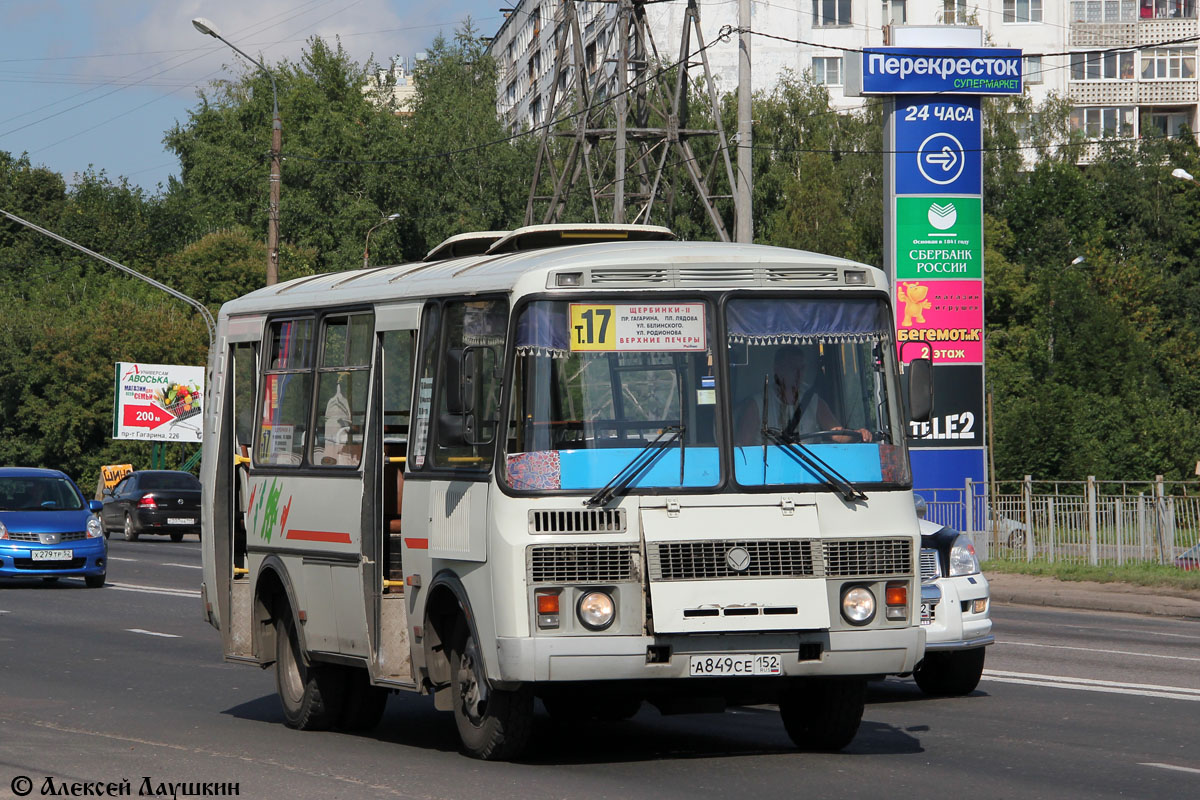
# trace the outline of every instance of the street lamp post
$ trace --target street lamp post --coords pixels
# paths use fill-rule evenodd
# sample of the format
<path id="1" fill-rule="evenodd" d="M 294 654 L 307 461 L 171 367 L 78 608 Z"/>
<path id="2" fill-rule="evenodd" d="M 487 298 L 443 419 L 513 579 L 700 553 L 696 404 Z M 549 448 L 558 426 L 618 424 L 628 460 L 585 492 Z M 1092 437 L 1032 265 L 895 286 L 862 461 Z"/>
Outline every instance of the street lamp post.
<path id="1" fill-rule="evenodd" d="M 271 145 L 271 170 L 269 182 L 269 215 L 268 224 L 266 285 L 274 285 L 278 279 L 279 206 L 281 182 L 281 156 L 282 128 L 279 110 L 276 84 L 273 74 L 261 63 L 221 36 L 211 21 L 201 17 L 192 19 L 192 24 L 200 33 L 211 36 L 219 40 L 252 63 L 265 73 L 271 81 L 273 100 L 273 115 Z"/>
<path id="2" fill-rule="evenodd" d="M 368 268 L 369 254 L 369 242 L 370 236 L 373 231 L 381 226 L 397 219 L 402 215 L 398 213 L 387 216 L 368 230 L 366 237 L 364 246 L 363 265 L 364 269 Z"/>

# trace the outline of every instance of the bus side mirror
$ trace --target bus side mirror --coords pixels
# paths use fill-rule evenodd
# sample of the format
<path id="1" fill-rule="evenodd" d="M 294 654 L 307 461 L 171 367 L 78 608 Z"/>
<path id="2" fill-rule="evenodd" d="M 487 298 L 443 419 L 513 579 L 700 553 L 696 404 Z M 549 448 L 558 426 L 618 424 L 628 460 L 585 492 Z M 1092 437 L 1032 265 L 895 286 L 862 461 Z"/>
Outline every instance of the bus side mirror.
<path id="1" fill-rule="evenodd" d="M 476 439 L 476 425 L 474 413 L 452 413 L 439 415 L 437 440 L 440 447 L 451 448 L 474 446 L 480 444 Z"/>
<path id="2" fill-rule="evenodd" d="M 469 357 L 469 350 L 452 348 L 447 351 L 443 370 L 444 382 L 443 387 L 447 413 L 451 415 L 469 413 L 473 410 L 474 392 L 474 381 L 469 370 L 469 362 L 474 360 Z"/>
<path id="3" fill-rule="evenodd" d="M 906 365 L 909 373 L 907 398 L 910 418 L 913 422 L 927 422 L 931 417 L 933 405 L 933 387 L 932 364 L 929 358 L 915 358 Z"/>

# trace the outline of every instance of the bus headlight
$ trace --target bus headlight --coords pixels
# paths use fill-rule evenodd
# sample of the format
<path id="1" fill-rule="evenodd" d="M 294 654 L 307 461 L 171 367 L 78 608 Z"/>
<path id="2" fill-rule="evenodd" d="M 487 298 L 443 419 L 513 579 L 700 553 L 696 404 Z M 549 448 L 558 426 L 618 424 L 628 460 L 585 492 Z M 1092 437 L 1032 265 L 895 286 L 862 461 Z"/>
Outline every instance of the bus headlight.
<path id="1" fill-rule="evenodd" d="M 845 591 L 842 596 L 842 616 L 853 625 L 866 625 L 874 618 L 876 609 L 876 600 L 873 594 L 868 588 L 861 586 L 856 586 Z"/>
<path id="2" fill-rule="evenodd" d="M 594 591 L 586 594 L 579 600 L 577 607 L 577 615 L 583 625 L 590 630 L 597 631 L 606 629 L 612 624 L 615 614 L 615 605 L 613 599 L 607 592 Z"/>
<path id="3" fill-rule="evenodd" d="M 951 548 L 949 558 L 949 576 L 952 577 L 976 574 L 980 572 L 980 566 L 971 539 L 965 535 L 959 535 L 955 540 Z"/>

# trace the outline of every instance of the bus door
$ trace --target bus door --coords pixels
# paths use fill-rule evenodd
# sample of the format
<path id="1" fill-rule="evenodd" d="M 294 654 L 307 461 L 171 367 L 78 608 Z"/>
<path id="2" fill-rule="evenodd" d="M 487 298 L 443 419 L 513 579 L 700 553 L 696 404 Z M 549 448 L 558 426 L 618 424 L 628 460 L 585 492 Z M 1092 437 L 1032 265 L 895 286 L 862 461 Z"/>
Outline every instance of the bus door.
<path id="1" fill-rule="evenodd" d="M 250 451 L 253 443 L 254 417 L 259 355 L 263 326 L 263 317 L 230 320 L 224 368 L 225 391 L 221 416 L 218 479 L 215 484 L 221 496 L 213 499 L 209 506 L 217 516 L 212 527 L 217 568 L 217 596 L 221 598 L 221 627 L 226 656 L 235 659 L 253 659 L 252 636 L 252 590 L 247 561 L 246 518 L 249 490 Z"/>
<path id="2" fill-rule="evenodd" d="M 409 448 L 414 358 L 421 303 L 405 303 L 376 308 L 376 376 L 373 396 L 376 400 L 372 413 L 379 438 L 377 471 L 372 479 L 376 487 L 377 524 L 374 536 L 363 540 L 365 564 L 376 564 L 375 570 L 364 570 L 364 589 L 368 602 L 376 677 L 382 680 L 412 683 L 412 676 L 407 629 L 402 521 L 404 474 Z"/>

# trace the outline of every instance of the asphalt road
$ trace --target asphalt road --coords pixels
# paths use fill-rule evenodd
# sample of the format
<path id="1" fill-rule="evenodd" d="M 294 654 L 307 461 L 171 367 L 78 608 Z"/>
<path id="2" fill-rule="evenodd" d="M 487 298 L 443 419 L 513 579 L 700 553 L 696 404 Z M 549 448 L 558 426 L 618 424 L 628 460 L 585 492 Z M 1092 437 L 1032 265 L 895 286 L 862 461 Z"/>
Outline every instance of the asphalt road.
<path id="1" fill-rule="evenodd" d="M 221 662 L 219 636 L 202 621 L 199 606 L 199 546 L 192 536 L 179 545 L 164 539 L 110 542 L 110 587 L 88 591 L 80 581 L 0 583 L 0 798 L 12 797 L 27 776 L 35 798 L 71 782 L 128 783 L 128 792 L 184 797 L 235 783 L 239 796 L 254 798 L 687 798 L 750 798 L 940 796 L 1047 798 L 1180 798 L 1200 796 L 1200 623 L 1108 613 L 996 607 L 997 635 L 979 691 L 967 698 L 927 700 L 908 679 L 873 683 L 860 735 L 843 754 L 811 754 L 794 752 L 775 712 L 765 708 L 736 709 L 723 715 L 664 717 L 648 706 L 631 722 L 565 727 L 539 715 L 532 754 L 520 763 L 485 764 L 459 755 L 452 717 L 434 711 L 429 698 L 395 694 L 380 729 L 368 735 L 295 732 L 282 725 L 271 672 Z"/>

